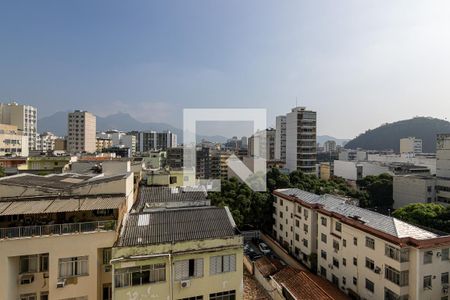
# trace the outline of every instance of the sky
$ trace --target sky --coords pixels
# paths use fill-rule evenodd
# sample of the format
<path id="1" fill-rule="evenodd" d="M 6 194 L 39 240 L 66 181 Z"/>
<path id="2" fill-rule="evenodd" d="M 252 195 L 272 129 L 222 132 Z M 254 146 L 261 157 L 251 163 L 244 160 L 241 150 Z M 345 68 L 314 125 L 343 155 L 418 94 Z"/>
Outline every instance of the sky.
<path id="1" fill-rule="evenodd" d="M 446 119 L 450 111 L 450 1 L 334 1 L 205 0 L 173 1 L 87 1 L 19 1 L 0 1 L 0 102 L 15 101 L 36 106 L 41 117 L 60 111 L 83 109 L 104 116 L 118 112 L 126 112 L 143 122 L 163 122 L 182 127 L 182 108 L 267 108 L 268 126 L 275 126 L 275 116 L 289 112 L 296 104 L 318 112 L 318 134 L 326 134 L 341 138 L 352 138 L 364 131 L 382 124 L 416 116 L 429 116 Z"/>

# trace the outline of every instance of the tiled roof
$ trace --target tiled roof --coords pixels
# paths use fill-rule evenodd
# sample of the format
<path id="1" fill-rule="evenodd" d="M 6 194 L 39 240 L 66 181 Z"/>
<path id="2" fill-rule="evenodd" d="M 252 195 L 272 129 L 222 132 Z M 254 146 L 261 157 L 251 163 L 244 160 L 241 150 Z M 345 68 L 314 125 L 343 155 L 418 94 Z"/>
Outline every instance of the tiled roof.
<path id="1" fill-rule="evenodd" d="M 291 196 L 310 204 L 319 204 L 326 210 L 346 217 L 353 218 L 357 217 L 364 225 L 388 234 L 398 238 L 411 237 L 420 240 L 438 237 L 438 235 L 402 221 L 390 216 L 388 216 L 347 203 L 346 201 L 336 196 L 330 195 L 317 195 L 297 189 L 280 189 L 275 191 L 287 196 Z"/>
<path id="2" fill-rule="evenodd" d="M 254 264 L 255 266 L 261 274 L 262 276 L 267 277 L 274 274 L 278 271 L 284 267 L 281 264 L 276 261 L 272 261 L 266 256 L 264 256 L 256 260 Z"/>
<path id="3" fill-rule="evenodd" d="M 186 241 L 210 239 L 231 237 L 237 234 L 231 215 L 227 208 L 207 207 L 200 207 L 193 209 L 187 209 L 167 210 L 144 213 L 135 213 L 129 215 L 117 243 L 117 247 L 130 246 L 151 245 Z"/>
<path id="4" fill-rule="evenodd" d="M 273 274 L 272 279 L 287 290 L 295 299 L 300 300 L 333 300 L 334 298 L 328 294 L 318 285 L 311 279 L 305 271 L 298 270 L 290 266 L 287 266 L 274 275 Z"/>

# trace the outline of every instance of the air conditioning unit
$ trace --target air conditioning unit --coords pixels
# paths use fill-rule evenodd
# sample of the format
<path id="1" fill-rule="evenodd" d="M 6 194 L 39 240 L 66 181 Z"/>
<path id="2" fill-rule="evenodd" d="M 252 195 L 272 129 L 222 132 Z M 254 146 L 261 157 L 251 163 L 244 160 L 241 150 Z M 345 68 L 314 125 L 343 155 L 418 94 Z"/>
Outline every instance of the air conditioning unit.
<path id="1" fill-rule="evenodd" d="M 62 288 L 64 287 L 66 283 L 66 279 L 62 279 L 58 280 L 57 284 L 57 288 Z"/>
<path id="2" fill-rule="evenodd" d="M 34 275 L 30 274 L 24 274 L 26 275 L 21 275 L 20 278 L 20 284 L 22 285 L 31 284 L 34 280 Z"/>
<path id="3" fill-rule="evenodd" d="M 379 267 L 375 267 L 374 271 L 376 274 L 380 274 L 381 270 L 381 268 Z"/>
<path id="4" fill-rule="evenodd" d="M 181 288 L 185 288 L 190 287 L 191 283 L 190 280 L 184 280 L 180 282 Z"/>

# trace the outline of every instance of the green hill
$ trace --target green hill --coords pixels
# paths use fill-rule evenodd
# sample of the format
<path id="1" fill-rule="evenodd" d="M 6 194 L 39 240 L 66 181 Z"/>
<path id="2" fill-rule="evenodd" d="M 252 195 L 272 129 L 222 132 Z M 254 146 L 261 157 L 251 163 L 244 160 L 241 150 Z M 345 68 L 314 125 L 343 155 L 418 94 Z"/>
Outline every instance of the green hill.
<path id="1" fill-rule="evenodd" d="M 385 124 L 375 129 L 369 130 L 350 141 L 345 146 L 345 148 L 350 149 L 362 148 L 368 150 L 383 150 L 392 149 L 396 152 L 399 152 L 400 142 L 399 142 L 401 138 L 410 137 L 415 137 L 423 140 L 423 152 L 428 153 L 434 153 L 436 149 L 436 135 L 440 133 L 450 133 L 450 122 L 434 118 L 424 117 L 416 117 L 416 118 Z"/>

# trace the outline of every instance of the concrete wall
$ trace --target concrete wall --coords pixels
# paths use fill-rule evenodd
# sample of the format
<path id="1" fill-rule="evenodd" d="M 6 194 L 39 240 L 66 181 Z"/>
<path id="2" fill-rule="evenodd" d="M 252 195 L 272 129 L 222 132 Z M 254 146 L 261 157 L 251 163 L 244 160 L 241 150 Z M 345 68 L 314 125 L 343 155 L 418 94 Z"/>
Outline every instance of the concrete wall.
<path id="1" fill-rule="evenodd" d="M 435 197 L 435 177 L 410 176 L 393 176 L 393 190 L 394 208 L 396 209 L 412 203 L 425 203 L 434 201 Z"/>

